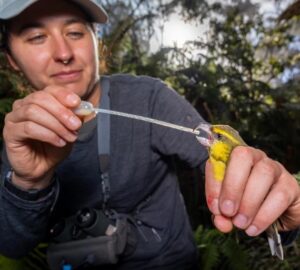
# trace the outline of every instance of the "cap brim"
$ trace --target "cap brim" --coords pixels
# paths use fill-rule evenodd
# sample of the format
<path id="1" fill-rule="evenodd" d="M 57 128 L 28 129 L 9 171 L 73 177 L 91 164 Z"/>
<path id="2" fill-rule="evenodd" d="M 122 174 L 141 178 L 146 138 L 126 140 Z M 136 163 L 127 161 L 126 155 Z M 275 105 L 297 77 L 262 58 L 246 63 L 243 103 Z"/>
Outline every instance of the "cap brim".
<path id="1" fill-rule="evenodd" d="M 71 0 L 74 2 L 78 4 L 91 18 L 95 23 L 99 23 L 103 24 L 107 22 L 108 20 L 108 16 L 107 14 L 100 4 L 98 4 L 97 0 Z M 38 1 L 39 0 L 24 0 L 20 1 L 14 1 L 11 3 L 6 2 L 6 6 L 4 1 L 3 5 L 2 3 L 3 8 L 0 12 L 0 19 L 5 20 L 6 20 L 10 19 L 20 14 L 21 13 L 27 8 L 34 3 Z"/>
<path id="2" fill-rule="evenodd" d="M 104 10 L 100 4 L 96 4 L 97 0 L 92 1 L 82 0 L 71 0 L 73 1 L 83 8 L 91 17 L 93 20 L 93 22 L 104 24 L 105 23 L 108 21 L 108 16 L 105 10 Z"/>
<path id="3" fill-rule="evenodd" d="M 0 19 L 5 20 L 12 18 L 20 14 L 21 13 L 28 7 L 37 1 L 39 0 L 23 0 L 21 1 L 15 1 L 11 3 L 7 2 L 5 5 L 5 0 L 2 5 L 3 7 L 0 12 Z"/>

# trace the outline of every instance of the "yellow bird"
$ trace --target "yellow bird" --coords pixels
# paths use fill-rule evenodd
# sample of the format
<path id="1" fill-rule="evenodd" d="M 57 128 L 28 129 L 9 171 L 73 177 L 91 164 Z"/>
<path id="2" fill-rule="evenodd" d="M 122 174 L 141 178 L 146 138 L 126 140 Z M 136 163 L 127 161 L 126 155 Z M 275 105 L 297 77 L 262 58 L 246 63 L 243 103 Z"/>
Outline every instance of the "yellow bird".
<path id="1" fill-rule="evenodd" d="M 200 124 L 197 128 L 200 134 L 197 138 L 200 143 L 208 148 L 209 158 L 212 164 L 214 177 L 219 182 L 223 181 L 225 174 L 227 165 L 229 161 L 232 150 L 237 146 L 246 146 L 246 144 L 237 131 L 231 127 L 227 125 L 220 125 Z M 280 259 L 283 260 L 284 257 L 280 234 L 278 233 L 277 222 L 274 222 L 266 231 L 271 252 L 272 256 L 276 256 Z M 203 137 L 203 131 L 205 135 Z"/>

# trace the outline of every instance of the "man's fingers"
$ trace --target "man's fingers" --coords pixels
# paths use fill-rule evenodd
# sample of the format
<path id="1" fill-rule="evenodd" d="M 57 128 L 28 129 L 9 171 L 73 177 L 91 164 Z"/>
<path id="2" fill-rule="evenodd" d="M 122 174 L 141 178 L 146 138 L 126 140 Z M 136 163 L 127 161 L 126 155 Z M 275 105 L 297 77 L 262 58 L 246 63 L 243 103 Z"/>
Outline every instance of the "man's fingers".
<path id="1" fill-rule="evenodd" d="M 272 190 L 269 195 L 261 206 L 257 214 L 253 220 L 250 226 L 246 229 L 246 233 L 250 236 L 256 236 L 263 232 L 264 231 L 275 221 L 279 218 L 288 207 L 288 203 L 286 195 L 281 191 L 276 189 Z"/>
<path id="2" fill-rule="evenodd" d="M 261 151 L 250 147 L 240 146 L 242 147 L 235 147 L 231 154 L 229 162 L 227 166 L 225 176 L 220 194 L 220 209 L 222 214 L 232 218 L 237 212 L 239 208 L 241 200 L 242 200 L 246 186 L 249 180 L 249 177 L 253 168 L 257 162 L 266 155 Z"/>
<path id="3" fill-rule="evenodd" d="M 21 139 L 25 139 L 23 138 L 26 137 L 26 139 L 31 139 L 37 141 L 45 142 L 53 145 L 59 147 L 65 146 L 66 145 L 66 141 L 50 130 L 44 127 L 33 122 L 22 122 L 21 124 L 17 125 L 16 124 L 13 131 L 19 134 L 23 134 Z"/>
<path id="4" fill-rule="evenodd" d="M 66 105 L 68 98 L 68 94 L 64 93 L 64 91 L 59 92 L 55 92 L 56 96 L 52 95 L 45 91 L 38 91 L 28 96 L 23 100 L 22 107 L 27 110 L 30 115 L 31 106 L 34 105 L 39 106 L 52 115 L 57 119 L 67 128 L 71 130 L 77 130 L 81 125 L 81 121 Z M 60 97 L 61 100 L 58 100 L 57 97 Z M 72 102 L 69 103 L 72 104 Z"/>
<path id="5" fill-rule="evenodd" d="M 221 215 L 215 215 L 213 218 L 213 222 L 216 228 L 220 231 L 224 233 L 228 233 L 228 232 L 232 231 L 233 227 L 233 225 L 231 219 Z"/>
<path id="6" fill-rule="evenodd" d="M 297 199 L 299 195 L 299 187 L 292 177 L 283 171 L 280 175 L 278 181 L 273 185 L 271 190 L 260 207 L 250 226 L 246 229 L 246 233 L 251 236 L 255 236 L 266 230 L 271 224 L 283 215 L 283 221 L 284 219 L 284 214 L 289 208 Z M 299 225 L 299 219 L 293 224 L 294 220 L 284 220 L 287 221 L 283 224 L 284 228 L 289 230 L 294 229 Z M 291 222 L 291 224 L 287 223 Z"/>
<path id="7" fill-rule="evenodd" d="M 300 204 L 299 195 L 300 190 L 297 182 L 279 163 L 267 157 L 265 153 L 260 150 L 250 147 L 241 146 L 235 148 L 231 154 L 230 160 L 228 164 L 223 182 L 216 181 L 214 177 L 211 162 L 207 162 L 206 167 L 206 180 L 205 184 L 207 204 L 209 209 L 214 214 L 214 224 L 221 232 L 227 232 L 231 230 L 233 226 L 244 229 L 249 236 L 256 236 L 266 230 L 273 222 L 279 218 L 283 223 L 284 230 L 293 229 L 299 226 L 299 218 L 294 218 L 300 216 L 299 205 Z"/>
<path id="8" fill-rule="evenodd" d="M 253 168 L 247 182 L 245 190 L 242 197 L 237 215 L 234 217 L 233 222 L 235 226 L 239 228 L 244 229 L 249 226 L 253 219 L 256 215 L 260 208 L 263 202 L 268 195 L 274 183 L 279 176 L 280 172 L 279 168 L 275 168 L 278 166 L 273 161 L 267 158 L 262 158 Z"/>
<path id="9" fill-rule="evenodd" d="M 74 142 L 77 137 L 74 133 L 75 132 L 70 130 L 72 127 L 67 128 L 60 122 L 51 114 L 43 109 L 43 108 L 34 104 L 30 105 L 23 106 L 19 109 L 15 111 L 15 113 L 7 115 L 6 123 L 11 126 L 10 129 L 12 131 L 16 125 L 22 124 L 22 122 L 27 122 L 26 127 L 31 121 L 39 126 L 42 126 L 50 131 L 55 133 L 59 136 L 65 140 L 69 142 Z M 26 134 L 24 134 L 24 130 L 20 130 L 20 133 L 14 135 L 17 139 L 17 136 L 22 137 L 26 139 Z"/>
<path id="10" fill-rule="evenodd" d="M 52 95 L 61 103 L 65 106 L 68 107 L 73 108 L 77 107 L 80 103 L 81 100 L 79 96 L 68 89 L 63 87 L 55 86 L 49 86 L 42 91 L 39 92 L 41 92 L 48 93 Z"/>
<path id="11" fill-rule="evenodd" d="M 19 109 L 22 105 L 23 100 L 22 99 L 18 99 L 14 101 L 12 105 L 12 109 L 14 110 Z"/>

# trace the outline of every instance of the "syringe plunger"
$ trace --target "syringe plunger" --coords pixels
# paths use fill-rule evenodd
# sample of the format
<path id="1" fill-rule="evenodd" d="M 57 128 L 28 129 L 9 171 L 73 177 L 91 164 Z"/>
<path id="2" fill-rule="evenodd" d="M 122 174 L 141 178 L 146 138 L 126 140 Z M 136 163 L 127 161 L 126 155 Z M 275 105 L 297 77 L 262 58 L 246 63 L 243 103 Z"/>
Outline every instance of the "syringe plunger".
<path id="1" fill-rule="evenodd" d="M 86 116 L 91 114 L 95 111 L 93 106 L 92 103 L 85 101 L 81 101 L 80 105 L 74 110 L 74 113 L 79 116 Z"/>

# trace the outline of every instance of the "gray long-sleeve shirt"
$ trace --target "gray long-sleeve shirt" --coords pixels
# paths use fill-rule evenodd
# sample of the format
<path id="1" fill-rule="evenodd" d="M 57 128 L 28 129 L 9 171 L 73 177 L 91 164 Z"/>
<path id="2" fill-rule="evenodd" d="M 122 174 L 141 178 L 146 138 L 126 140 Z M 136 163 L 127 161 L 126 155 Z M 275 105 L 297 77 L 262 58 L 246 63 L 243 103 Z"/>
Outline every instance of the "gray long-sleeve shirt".
<path id="1" fill-rule="evenodd" d="M 174 165 L 172 161 L 174 156 L 194 167 L 204 162 L 207 157 L 207 151 L 199 144 L 194 135 L 138 121 L 112 116 L 111 121 L 111 135 L 110 174 L 111 195 L 109 203 L 110 207 L 122 213 L 130 213 L 135 210 L 139 203 L 151 195 L 151 200 L 135 217 L 140 223 L 141 228 L 147 236 L 147 242 L 137 233 L 138 241 L 137 248 L 134 254 L 121 262 L 125 269 L 142 269 L 145 265 L 161 267 L 174 264 L 178 266 L 182 265 L 182 269 L 195 262 L 196 249 L 183 200 L 177 182 Z M 54 202 L 56 191 L 55 185 L 48 195 L 38 201 L 30 201 L 22 200 L 2 186 L 0 192 L 0 222 L 1 226 L 0 237 L 0 253 L 11 256 L 17 256 L 24 255 L 45 237 L 50 217 L 54 221 L 73 214 L 83 207 L 98 205 L 103 198 L 99 176 L 99 164 L 97 158 L 97 137 L 96 120 L 88 122 L 81 130 L 79 138 L 74 145 L 70 156 L 60 164 L 57 170 L 60 192 L 53 214 L 50 216 L 50 208 Z M 150 117 L 194 128 L 203 120 L 190 104 L 159 80 L 148 77 L 139 77 L 124 75 L 116 75 L 103 78 L 110 81 L 110 97 L 111 109 Z M 1 170 L 5 174 L 9 167 L 5 159 Z"/>
<path id="2" fill-rule="evenodd" d="M 117 269 L 189 269 L 196 260 L 196 249 L 184 204 L 178 185 L 173 164 L 173 156 L 177 157 L 192 167 L 202 164 L 207 158 L 207 152 L 195 139 L 194 135 L 138 121 L 112 116 L 111 121 L 110 185 L 111 189 L 109 206 L 121 213 L 133 213 L 147 241 L 137 232 L 138 242 L 136 251 L 130 256 L 121 261 Z M 49 223 L 74 214 L 83 207 L 92 207 L 101 204 L 103 199 L 98 158 L 96 120 L 92 120 L 83 126 L 68 158 L 59 165 L 56 171 L 58 179 L 51 187 L 46 195 L 37 201 L 24 200 L 3 186 L 3 176 L 0 192 L 0 253 L 13 257 L 23 256 L 46 237 Z M 102 78 L 110 81 L 110 97 L 111 109 L 154 118 L 194 128 L 203 120 L 195 110 L 185 100 L 159 80 L 147 77 L 137 77 L 125 75 L 116 75 Z M 6 174 L 9 169 L 9 163 L 3 153 L 2 176 Z M 296 230 L 292 233 L 284 233 L 283 243 L 295 238 Z M 135 212 L 136 207 L 146 198 L 150 198 L 140 211 Z M 58 194 L 58 198 L 53 213 L 49 212 Z M 57 195 L 58 182 L 61 190 Z"/>

